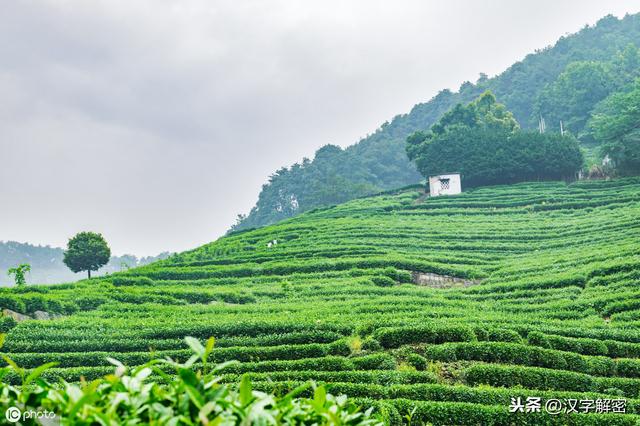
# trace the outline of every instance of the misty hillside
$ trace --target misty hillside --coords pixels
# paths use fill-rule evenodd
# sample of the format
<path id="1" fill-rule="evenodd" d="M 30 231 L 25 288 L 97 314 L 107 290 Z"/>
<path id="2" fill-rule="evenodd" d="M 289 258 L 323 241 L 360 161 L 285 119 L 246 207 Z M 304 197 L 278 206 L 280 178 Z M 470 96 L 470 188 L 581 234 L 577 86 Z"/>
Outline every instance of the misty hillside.
<path id="1" fill-rule="evenodd" d="M 313 160 L 306 159 L 288 168 L 281 168 L 272 175 L 263 187 L 255 206 L 248 215 L 240 215 L 234 231 L 266 225 L 317 207 L 336 204 L 365 195 L 418 182 L 422 179 L 405 155 L 405 138 L 414 131 L 428 129 L 445 112 L 459 102 L 469 102 L 485 91 L 490 90 L 514 115 L 523 128 L 536 128 L 541 118 L 545 120 L 547 131 L 558 131 L 561 120 L 566 130 L 579 138 L 592 160 L 596 152 L 593 148 L 597 143 L 589 132 L 588 123 L 591 114 L 600 102 L 613 92 L 623 91 L 628 84 L 639 76 L 640 64 L 640 14 L 619 18 L 608 16 L 572 35 L 560 38 L 555 44 L 531 54 L 491 79 L 482 74 L 476 83 L 464 82 L 457 92 L 443 90 L 428 102 L 416 104 L 409 113 L 400 115 L 385 123 L 372 134 L 344 150 L 336 146 L 328 145 L 318 150 Z"/>
<path id="2" fill-rule="evenodd" d="M 27 276 L 27 283 L 47 284 L 74 281 L 85 278 L 86 272 L 76 273 L 71 272 L 63 262 L 64 250 L 61 248 L 8 241 L 0 241 L 0 286 L 5 286 L 13 282 L 7 274 L 8 269 L 24 263 L 31 265 L 31 270 Z M 132 267 L 145 265 L 154 261 L 167 258 L 170 253 L 166 252 L 157 256 L 139 257 L 132 255 L 112 256 L 108 264 L 97 271 L 96 276 L 121 271 Z"/>

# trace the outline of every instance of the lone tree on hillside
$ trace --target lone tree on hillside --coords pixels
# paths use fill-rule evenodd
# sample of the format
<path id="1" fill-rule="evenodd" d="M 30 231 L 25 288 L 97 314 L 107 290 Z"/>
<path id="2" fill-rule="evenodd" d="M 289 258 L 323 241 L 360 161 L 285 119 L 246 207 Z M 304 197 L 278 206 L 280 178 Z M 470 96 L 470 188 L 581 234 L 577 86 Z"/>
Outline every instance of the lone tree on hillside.
<path id="1" fill-rule="evenodd" d="M 31 270 L 30 264 L 20 264 L 19 266 L 12 268 L 8 269 L 7 273 L 9 276 L 13 275 L 16 286 L 22 286 L 26 284 L 25 274 Z"/>
<path id="2" fill-rule="evenodd" d="M 80 232 L 68 241 L 67 249 L 64 253 L 64 262 L 72 272 L 88 271 L 88 278 L 91 278 L 91 271 L 96 271 L 101 267 L 107 264 L 111 255 L 111 251 L 102 235 L 98 233 L 90 232 Z"/>

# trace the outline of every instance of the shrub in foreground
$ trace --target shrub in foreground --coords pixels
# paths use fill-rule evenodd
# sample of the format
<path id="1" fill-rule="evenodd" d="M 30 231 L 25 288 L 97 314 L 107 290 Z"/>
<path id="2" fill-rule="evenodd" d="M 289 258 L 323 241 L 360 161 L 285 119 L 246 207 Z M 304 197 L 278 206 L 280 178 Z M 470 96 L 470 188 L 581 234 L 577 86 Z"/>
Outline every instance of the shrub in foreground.
<path id="1" fill-rule="evenodd" d="M 373 408 L 364 412 L 345 396 L 334 396 L 327 393 L 324 387 L 308 383 L 281 397 L 253 390 L 248 376 L 243 376 L 237 389 L 228 385 L 219 383 L 218 373 L 235 361 L 212 366 L 206 363 L 213 348 L 214 340 L 209 338 L 206 347 L 194 338 L 186 338 L 187 342 L 195 353 L 186 363 L 178 363 L 168 358 L 163 360 L 157 359 L 130 371 L 116 360 L 110 360 L 116 367 L 115 373 L 89 383 L 83 382 L 76 384 L 63 382 L 61 386 L 52 385 L 43 379 L 40 375 L 53 364 L 46 364 L 31 371 L 21 369 L 7 357 L 8 367 L 0 369 L 0 378 L 12 370 L 22 378 L 22 387 L 12 386 L 3 382 L 0 386 L 0 410 L 5 411 L 10 407 L 17 407 L 24 412 L 28 410 L 53 412 L 62 418 L 64 424 L 152 424 L 163 425 L 186 424 L 246 425 L 251 424 L 270 425 L 295 424 L 379 426 L 384 423 L 372 414 Z M 163 385 L 147 380 L 152 373 L 161 377 L 170 385 Z M 313 398 L 296 397 L 310 387 L 314 387 Z M 175 370 L 175 377 L 170 377 L 165 373 L 166 367 Z M 202 367 L 196 369 L 196 363 Z"/>

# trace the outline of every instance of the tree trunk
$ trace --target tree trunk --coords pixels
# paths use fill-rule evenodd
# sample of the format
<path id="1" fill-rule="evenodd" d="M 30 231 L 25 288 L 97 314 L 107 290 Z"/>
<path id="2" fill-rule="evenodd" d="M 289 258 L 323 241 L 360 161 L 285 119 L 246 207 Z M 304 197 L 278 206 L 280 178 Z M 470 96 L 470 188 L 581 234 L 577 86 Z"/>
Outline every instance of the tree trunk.
<path id="1" fill-rule="evenodd" d="M 91 270 L 90 269 L 86 272 L 88 272 L 88 277 L 90 280 L 91 276 Z"/>

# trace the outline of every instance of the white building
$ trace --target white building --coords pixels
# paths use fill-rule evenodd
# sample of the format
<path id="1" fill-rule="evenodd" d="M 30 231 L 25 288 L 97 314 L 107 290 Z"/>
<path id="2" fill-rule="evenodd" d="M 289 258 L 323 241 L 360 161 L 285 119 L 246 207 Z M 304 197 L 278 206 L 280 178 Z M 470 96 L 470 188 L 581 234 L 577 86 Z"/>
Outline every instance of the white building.
<path id="1" fill-rule="evenodd" d="M 444 174 L 432 176 L 429 177 L 429 182 L 430 196 L 448 195 L 452 195 L 461 193 L 461 178 L 459 173 L 451 173 L 449 174 Z"/>

